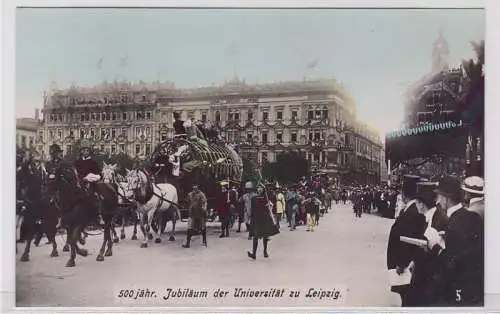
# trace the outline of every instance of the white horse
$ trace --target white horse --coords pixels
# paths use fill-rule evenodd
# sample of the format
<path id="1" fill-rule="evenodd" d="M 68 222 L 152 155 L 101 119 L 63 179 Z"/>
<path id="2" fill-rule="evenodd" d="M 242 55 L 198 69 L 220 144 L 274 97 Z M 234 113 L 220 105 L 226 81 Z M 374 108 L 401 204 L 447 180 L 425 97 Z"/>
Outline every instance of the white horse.
<path id="1" fill-rule="evenodd" d="M 142 219 L 140 219 L 141 229 L 144 235 L 144 240 L 140 248 L 147 248 L 150 230 L 154 232 L 155 239 L 155 243 L 160 243 L 161 239 L 159 233 L 161 224 L 162 214 L 168 210 L 170 220 L 172 221 L 173 227 L 169 240 L 174 241 L 176 221 L 180 218 L 180 213 L 177 205 L 178 201 L 177 189 L 173 185 L 166 183 L 158 184 L 154 184 L 144 170 L 138 169 L 131 171 L 127 169 L 127 175 L 128 187 L 132 192 L 132 198 L 136 203 L 139 214 Z M 157 230 L 153 230 L 152 223 L 156 212 L 158 212 L 157 216 L 159 220 Z"/>
<path id="2" fill-rule="evenodd" d="M 133 240 L 137 240 L 137 226 L 139 219 L 135 206 L 132 202 L 133 195 L 132 191 L 128 188 L 128 184 L 122 176 L 116 173 L 117 168 L 117 164 L 110 164 L 104 163 L 102 172 L 103 182 L 108 183 L 115 184 L 117 189 L 118 195 L 119 211 L 115 218 L 118 218 L 121 225 L 120 239 L 125 239 L 125 226 L 128 218 L 131 218 L 134 224 L 133 234 L 131 238 Z M 119 239 L 115 229 L 114 222 L 111 230 L 112 230 L 114 243 L 118 243 Z"/>

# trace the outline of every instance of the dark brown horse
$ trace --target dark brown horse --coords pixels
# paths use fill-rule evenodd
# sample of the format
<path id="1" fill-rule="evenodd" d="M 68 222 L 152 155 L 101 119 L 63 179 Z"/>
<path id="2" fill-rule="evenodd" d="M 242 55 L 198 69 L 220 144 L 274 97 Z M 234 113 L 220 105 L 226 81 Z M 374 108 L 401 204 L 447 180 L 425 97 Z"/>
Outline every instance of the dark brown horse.
<path id="1" fill-rule="evenodd" d="M 103 261 L 105 256 L 112 256 L 111 224 L 118 205 L 118 200 L 116 191 L 112 185 L 99 182 L 94 184 L 96 184 L 95 189 L 87 188 L 84 182 L 80 183 L 72 167 L 66 167 L 62 172 L 62 179 L 58 187 L 57 197 L 62 213 L 62 221 L 68 232 L 67 237 L 70 248 L 70 258 L 65 266 L 70 267 L 75 266 L 76 253 L 82 256 L 87 256 L 87 251 L 78 247 L 78 243 L 81 239 L 81 234 L 85 232 L 85 227 L 98 223 L 98 214 L 100 213 L 104 221 L 103 231 L 104 237 L 102 245 L 96 260 Z M 94 190 L 97 192 L 98 196 L 94 194 Z M 106 244 L 107 248 L 105 253 Z"/>
<path id="2" fill-rule="evenodd" d="M 36 235 L 45 233 L 53 248 L 50 257 L 58 257 L 57 245 L 55 240 L 58 215 L 56 208 L 50 202 L 50 195 L 47 193 L 46 174 L 40 162 L 38 161 L 30 161 L 21 166 L 17 173 L 17 182 L 19 186 L 19 190 L 18 198 L 22 199 L 24 209 L 22 213 L 21 236 L 21 241 L 26 241 L 25 249 L 20 260 L 24 262 L 29 261 L 29 256 L 32 240 Z"/>

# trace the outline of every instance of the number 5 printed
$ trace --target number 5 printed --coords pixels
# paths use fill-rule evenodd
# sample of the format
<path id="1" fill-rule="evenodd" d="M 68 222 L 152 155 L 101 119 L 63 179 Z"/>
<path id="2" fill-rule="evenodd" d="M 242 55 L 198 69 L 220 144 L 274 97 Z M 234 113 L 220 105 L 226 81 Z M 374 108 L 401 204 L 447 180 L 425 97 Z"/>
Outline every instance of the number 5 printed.
<path id="1" fill-rule="evenodd" d="M 456 300 L 457 302 L 461 302 L 462 298 L 461 296 L 462 292 L 462 289 L 457 289 L 456 292 Z"/>

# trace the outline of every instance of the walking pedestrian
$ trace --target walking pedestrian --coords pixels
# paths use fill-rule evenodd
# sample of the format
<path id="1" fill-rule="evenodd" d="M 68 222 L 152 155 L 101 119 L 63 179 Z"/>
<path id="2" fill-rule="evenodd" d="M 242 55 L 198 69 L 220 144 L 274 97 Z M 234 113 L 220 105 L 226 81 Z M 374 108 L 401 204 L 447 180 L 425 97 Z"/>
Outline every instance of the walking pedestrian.
<path id="1" fill-rule="evenodd" d="M 246 182 L 245 185 L 245 192 L 242 198 L 244 215 L 244 219 L 246 227 L 246 229 L 248 232 L 248 240 L 251 240 L 253 236 L 251 225 L 252 202 L 252 200 L 256 193 L 252 183 L 253 182 Z"/>
<path id="2" fill-rule="evenodd" d="M 190 217 L 188 223 L 187 237 L 186 242 L 182 247 L 189 248 L 192 236 L 197 230 L 201 230 L 202 236 L 203 245 L 207 247 L 206 231 L 207 201 L 205 194 L 200 190 L 198 184 L 193 184 L 192 189 L 187 198 L 188 200 Z"/>
<path id="3" fill-rule="evenodd" d="M 277 191 L 276 202 L 276 222 L 279 229 L 280 227 L 280 222 L 281 222 L 284 211 L 286 205 L 285 202 L 285 198 L 283 193 L 281 189 Z"/>
<path id="4" fill-rule="evenodd" d="M 269 258 L 268 247 L 269 237 L 278 234 L 279 230 L 276 225 L 264 191 L 264 187 L 259 186 L 257 190 L 257 195 L 254 195 L 251 200 L 252 205 L 251 216 L 251 227 L 253 235 L 253 241 L 252 252 L 247 252 L 248 257 L 255 260 L 256 258 L 256 253 L 258 245 L 258 240 L 262 238 L 263 246 L 263 255 L 265 258 Z"/>

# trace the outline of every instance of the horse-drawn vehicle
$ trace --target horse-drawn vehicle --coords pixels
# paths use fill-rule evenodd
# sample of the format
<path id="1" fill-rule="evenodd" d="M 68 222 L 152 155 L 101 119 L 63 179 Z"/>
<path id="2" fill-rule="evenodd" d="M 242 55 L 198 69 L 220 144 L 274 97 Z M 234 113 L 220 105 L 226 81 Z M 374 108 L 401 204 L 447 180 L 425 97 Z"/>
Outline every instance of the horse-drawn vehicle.
<path id="1" fill-rule="evenodd" d="M 214 140 L 210 141 L 197 137 L 175 137 L 159 144 L 156 148 L 151 157 L 152 170 L 155 175 L 156 182 L 167 182 L 173 184 L 178 190 L 180 210 L 182 219 L 187 218 L 188 214 L 186 201 L 186 197 L 194 183 L 198 184 L 200 188 L 206 195 L 208 202 L 208 209 L 214 208 L 214 203 L 222 181 L 227 181 L 229 185 L 235 186 L 239 186 L 242 180 L 243 168 L 243 164 L 241 158 L 232 146 L 222 141 Z"/>

